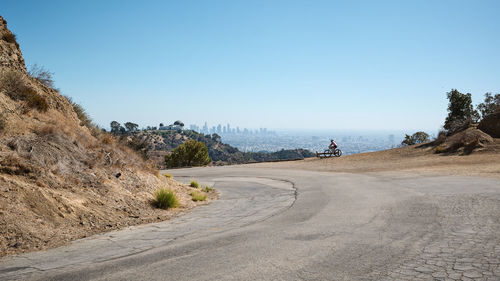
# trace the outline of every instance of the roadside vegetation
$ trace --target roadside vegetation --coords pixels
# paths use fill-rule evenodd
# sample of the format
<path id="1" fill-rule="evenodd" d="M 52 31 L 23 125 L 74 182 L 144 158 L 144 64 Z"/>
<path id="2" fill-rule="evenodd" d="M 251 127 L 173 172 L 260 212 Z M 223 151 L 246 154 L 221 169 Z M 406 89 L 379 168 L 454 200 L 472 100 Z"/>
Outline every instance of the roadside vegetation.
<path id="1" fill-rule="evenodd" d="M 203 191 L 208 193 L 214 191 L 215 191 L 215 189 L 211 187 L 207 186 L 205 186 L 205 187 L 201 189 Z"/>
<path id="2" fill-rule="evenodd" d="M 199 201 L 205 201 L 207 199 L 207 195 L 199 191 L 191 191 L 190 194 L 192 198 L 192 200 L 196 202 Z"/>
<path id="3" fill-rule="evenodd" d="M 178 200 L 174 192 L 171 190 L 167 188 L 160 188 L 154 193 L 154 197 L 153 204 L 155 207 L 163 209 L 174 208 L 178 206 Z"/>
<path id="4" fill-rule="evenodd" d="M 200 184 L 196 181 L 195 180 L 191 180 L 190 185 L 191 187 L 196 188 L 200 188 Z"/>

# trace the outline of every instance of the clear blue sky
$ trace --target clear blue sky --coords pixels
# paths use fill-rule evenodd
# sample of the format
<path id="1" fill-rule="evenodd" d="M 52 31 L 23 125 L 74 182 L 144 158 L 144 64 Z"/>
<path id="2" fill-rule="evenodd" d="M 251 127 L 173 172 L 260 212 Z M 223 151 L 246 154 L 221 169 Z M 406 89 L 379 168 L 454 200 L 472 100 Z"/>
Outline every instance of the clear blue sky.
<path id="1" fill-rule="evenodd" d="M 474 102 L 480 102 L 485 92 L 500 92 L 500 1 L 236 1 L 41 1 L 1 0 L 0 14 L 5 17 L 11 30 L 17 34 L 27 64 L 39 63 L 54 72 L 57 87 L 83 105 L 98 124 L 108 127 L 110 121 L 134 121 L 142 126 L 169 123 L 179 119 L 187 123 L 231 124 L 246 127 L 338 129 L 370 129 L 437 130 L 442 124 L 446 115 L 446 92 L 453 88 L 472 93 Z"/>

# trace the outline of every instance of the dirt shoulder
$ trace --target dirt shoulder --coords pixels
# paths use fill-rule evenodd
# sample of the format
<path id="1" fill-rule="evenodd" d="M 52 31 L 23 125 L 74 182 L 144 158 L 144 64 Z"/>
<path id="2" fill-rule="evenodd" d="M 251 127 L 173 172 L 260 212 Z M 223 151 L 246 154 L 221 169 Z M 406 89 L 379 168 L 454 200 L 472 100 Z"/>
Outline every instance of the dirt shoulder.
<path id="1" fill-rule="evenodd" d="M 500 139 L 495 139 L 495 143 L 483 150 L 475 152 L 469 155 L 463 155 L 457 154 L 453 155 L 439 154 L 434 153 L 434 148 L 430 147 L 411 146 L 375 152 L 323 159 L 312 158 L 301 161 L 273 163 L 266 163 L 252 164 L 261 167 L 271 167 L 286 169 L 300 169 L 318 171 L 352 173 L 389 172 L 401 171 L 415 173 L 423 173 L 429 175 L 446 175 L 479 176 L 500 179 Z"/>

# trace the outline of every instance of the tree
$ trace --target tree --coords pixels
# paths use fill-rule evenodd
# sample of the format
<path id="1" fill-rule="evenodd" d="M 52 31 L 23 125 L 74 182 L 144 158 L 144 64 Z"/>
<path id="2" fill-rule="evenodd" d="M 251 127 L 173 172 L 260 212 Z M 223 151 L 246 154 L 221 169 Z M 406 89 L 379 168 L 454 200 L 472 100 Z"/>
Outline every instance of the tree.
<path id="1" fill-rule="evenodd" d="M 130 122 L 126 122 L 124 125 L 128 132 L 134 132 L 138 130 L 138 124 L 137 124 Z"/>
<path id="2" fill-rule="evenodd" d="M 208 165 L 212 161 L 208 153 L 208 148 L 203 142 L 199 142 L 194 140 L 189 140 L 184 143 L 180 145 L 169 154 L 165 156 L 165 163 L 168 168 L 176 167 L 197 166 L 201 166 Z"/>
<path id="3" fill-rule="evenodd" d="M 497 94 L 493 97 L 491 93 L 486 93 L 485 96 L 484 102 L 477 105 L 477 111 L 479 111 L 481 115 L 481 119 L 483 119 L 487 116 L 493 113 L 497 110 L 500 110 L 500 94 Z"/>
<path id="4" fill-rule="evenodd" d="M 120 133 L 122 127 L 120 123 L 116 121 L 112 121 L 110 124 L 111 132 L 112 133 L 116 135 Z"/>
<path id="5" fill-rule="evenodd" d="M 477 122 L 479 118 L 479 113 L 473 109 L 472 101 L 470 93 L 464 94 L 460 93 L 457 89 L 453 89 L 447 93 L 447 97 L 449 101 L 448 108 L 448 115 L 445 120 L 444 129 L 452 132 L 457 130 L 468 122 Z"/>
<path id="6" fill-rule="evenodd" d="M 418 132 L 417 132 L 412 135 L 405 134 L 405 138 L 401 143 L 403 146 L 410 145 L 418 144 L 427 142 L 431 139 L 429 139 L 429 135 L 427 133 L 420 131 Z"/>

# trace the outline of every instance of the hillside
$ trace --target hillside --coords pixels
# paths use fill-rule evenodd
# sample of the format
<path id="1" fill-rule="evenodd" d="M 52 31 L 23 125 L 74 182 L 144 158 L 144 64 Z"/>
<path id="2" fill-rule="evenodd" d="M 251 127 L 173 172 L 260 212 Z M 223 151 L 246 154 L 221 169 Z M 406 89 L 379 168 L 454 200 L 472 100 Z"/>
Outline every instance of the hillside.
<path id="1" fill-rule="evenodd" d="M 178 146 L 188 140 L 194 140 L 202 142 L 206 144 L 211 158 L 214 165 L 240 164 L 270 161 L 295 160 L 307 158 L 315 156 L 315 154 L 305 149 L 282 150 L 271 153 L 257 152 L 243 152 L 230 145 L 222 143 L 220 139 L 216 136 L 206 135 L 190 130 L 148 130 L 138 132 L 135 136 L 147 147 L 147 156 L 160 166 L 159 167 L 164 168 L 164 156 L 170 151 Z"/>
<path id="2" fill-rule="evenodd" d="M 27 72 L 22 53 L 14 35 L 7 28 L 7 22 L 0 16 L 0 256 L 61 245 L 71 240 L 126 226 L 167 219 L 182 210 L 188 209 L 196 205 L 189 195 L 190 188 L 175 181 L 158 175 L 158 171 L 133 151 L 119 143 L 110 134 L 104 133 L 92 124 L 82 109 L 44 83 L 43 79 L 34 77 Z M 179 198 L 182 207 L 167 211 L 153 208 L 150 203 L 153 191 L 167 186 L 174 190 Z"/>

